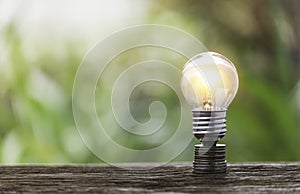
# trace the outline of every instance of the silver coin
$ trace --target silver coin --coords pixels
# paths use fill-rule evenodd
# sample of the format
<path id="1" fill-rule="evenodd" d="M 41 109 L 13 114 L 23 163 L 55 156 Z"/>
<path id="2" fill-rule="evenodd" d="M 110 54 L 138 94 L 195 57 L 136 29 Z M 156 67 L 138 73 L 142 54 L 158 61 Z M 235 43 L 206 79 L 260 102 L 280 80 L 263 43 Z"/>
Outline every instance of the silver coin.
<path id="1" fill-rule="evenodd" d="M 225 162 L 225 159 L 219 160 L 204 160 L 194 159 L 194 162 L 201 163 L 206 163 L 210 162 L 211 163 L 221 162 Z"/>
<path id="2" fill-rule="evenodd" d="M 194 174 L 222 174 L 227 172 L 227 170 L 226 169 L 217 171 L 208 171 L 204 170 L 206 171 L 195 169 L 193 171 Z"/>
<path id="3" fill-rule="evenodd" d="M 207 166 L 197 165 L 193 165 L 193 168 L 202 169 L 206 169 L 210 170 L 215 169 L 215 170 L 227 168 L 227 166 L 226 165 L 216 166 Z"/>

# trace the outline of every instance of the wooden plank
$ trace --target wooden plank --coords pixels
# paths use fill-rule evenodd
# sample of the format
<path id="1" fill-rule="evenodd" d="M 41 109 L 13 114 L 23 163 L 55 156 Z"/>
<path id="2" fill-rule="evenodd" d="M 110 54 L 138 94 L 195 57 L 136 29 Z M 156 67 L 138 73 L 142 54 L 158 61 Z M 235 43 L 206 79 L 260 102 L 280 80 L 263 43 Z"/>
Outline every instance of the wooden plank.
<path id="1" fill-rule="evenodd" d="M 171 164 L 167 165 L 150 169 L 148 169 L 158 164 L 140 164 L 124 165 L 120 168 L 106 165 L 76 165 L 56 166 L 46 165 L 38 166 L 34 165 L 16 166 L 0 166 L 0 192 L 3 193 L 40 193 L 44 192 L 67 193 L 83 192 L 130 193 L 172 192 L 177 192 L 181 193 L 190 192 L 248 192 L 252 193 L 257 192 L 300 192 L 300 163 L 269 163 L 239 164 L 228 164 L 228 174 L 218 175 L 196 175 L 192 173 L 191 163 Z"/>

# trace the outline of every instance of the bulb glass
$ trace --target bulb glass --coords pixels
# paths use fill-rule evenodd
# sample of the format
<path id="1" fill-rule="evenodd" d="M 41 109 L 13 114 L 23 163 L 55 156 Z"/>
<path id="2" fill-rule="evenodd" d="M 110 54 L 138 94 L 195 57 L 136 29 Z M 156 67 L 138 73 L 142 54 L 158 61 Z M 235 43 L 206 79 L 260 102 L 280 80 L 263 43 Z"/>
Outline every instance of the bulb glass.
<path id="1" fill-rule="evenodd" d="M 197 55 L 188 61 L 185 65 L 182 73 L 181 84 L 181 89 L 186 100 L 190 106 L 194 109 L 205 110 L 209 111 L 226 110 L 234 98 L 237 92 L 238 88 L 238 75 L 235 67 L 231 61 L 222 55 L 217 53 L 211 52 L 206 52 Z"/>

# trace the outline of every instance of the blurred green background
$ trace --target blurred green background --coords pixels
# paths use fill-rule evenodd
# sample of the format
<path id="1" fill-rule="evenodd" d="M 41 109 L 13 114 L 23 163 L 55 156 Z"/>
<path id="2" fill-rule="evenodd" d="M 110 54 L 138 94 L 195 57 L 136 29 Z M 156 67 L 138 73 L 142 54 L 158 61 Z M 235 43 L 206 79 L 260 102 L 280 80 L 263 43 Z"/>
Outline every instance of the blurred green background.
<path id="1" fill-rule="evenodd" d="M 86 52 L 102 39 L 111 33 L 122 28 L 140 24 L 150 23 L 170 25 L 188 32 L 198 38 L 209 50 L 221 53 L 233 61 L 239 73 L 240 83 L 239 91 L 228 112 L 228 132 L 223 141 L 227 144 L 227 161 L 232 162 L 259 161 L 295 161 L 300 160 L 300 40 L 300 1 L 295 0 L 287 1 L 272 0 L 266 1 L 252 0 L 238 1 L 196 0 L 182 1 L 178 0 L 152 1 L 148 0 L 138 1 L 120 0 L 106 1 L 84 0 L 68 1 L 46 1 L 30 0 L 25 2 L 13 0 L 1 0 L 0 5 L 0 132 L 0 162 L 5 163 L 92 163 L 101 161 L 90 152 L 82 142 L 75 126 L 72 113 L 72 87 L 76 71 Z M 134 113 L 138 120 L 142 121 L 148 118 L 147 109 L 149 101 L 159 99 L 159 97 L 144 94 L 145 101 L 141 100 L 141 96 L 134 93 L 132 99 L 141 109 Z M 170 108 L 178 106 L 178 100 L 172 91 L 157 86 L 163 95 L 162 100 Z M 185 151 L 174 160 L 179 161 L 191 161 L 193 156 L 193 144 L 197 143 L 195 138 Z M 130 142 L 129 147 L 148 147 L 142 142 Z M 133 56 L 129 52 L 127 58 Z"/>

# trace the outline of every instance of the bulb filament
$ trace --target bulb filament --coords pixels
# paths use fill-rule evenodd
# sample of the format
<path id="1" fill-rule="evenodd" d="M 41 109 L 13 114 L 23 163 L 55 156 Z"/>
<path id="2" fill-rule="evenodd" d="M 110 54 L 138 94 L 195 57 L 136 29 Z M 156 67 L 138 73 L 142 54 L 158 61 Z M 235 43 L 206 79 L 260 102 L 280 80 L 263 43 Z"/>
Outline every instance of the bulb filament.
<path id="1" fill-rule="evenodd" d="M 206 96 L 203 100 L 203 104 L 204 110 L 212 110 L 213 109 L 213 105 L 212 96 L 210 95 L 209 94 L 207 98 Z"/>

